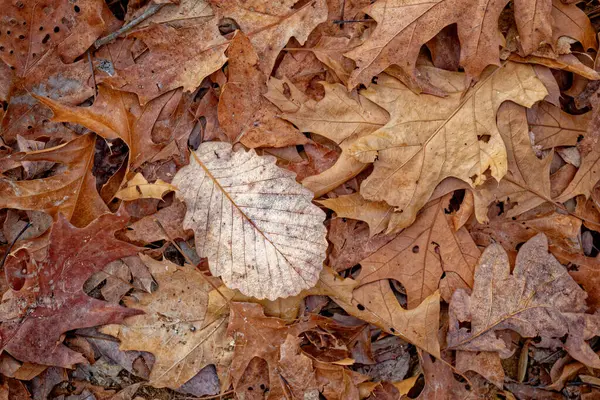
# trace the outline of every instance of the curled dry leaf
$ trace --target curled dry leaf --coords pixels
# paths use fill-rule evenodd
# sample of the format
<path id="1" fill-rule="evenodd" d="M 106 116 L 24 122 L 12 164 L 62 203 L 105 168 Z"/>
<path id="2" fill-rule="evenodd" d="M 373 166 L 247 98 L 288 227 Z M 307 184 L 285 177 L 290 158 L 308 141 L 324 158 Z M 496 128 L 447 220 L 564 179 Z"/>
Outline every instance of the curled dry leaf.
<path id="1" fill-rule="evenodd" d="M 92 134 L 85 134 L 65 144 L 43 150 L 26 153 L 18 153 L 3 160 L 12 163 L 41 161 L 59 163 L 65 166 L 65 171 L 49 177 L 31 180 L 19 181 L 13 181 L 6 177 L 0 178 L 0 208 L 15 208 L 23 210 L 34 210 L 45 211 L 56 218 L 59 212 L 63 214 L 76 226 L 85 226 L 99 216 L 109 211 L 96 190 L 96 180 L 92 173 L 95 143 L 96 136 Z"/>
<path id="2" fill-rule="evenodd" d="M 209 305 L 209 293 L 213 288 L 201 272 L 189 265 L 180 267 L 166 260 L 158 261 L 141 254 L 140 257 L 147 266 L 158 284 L 158 289 L 152 293 L 135 292 L 132 296 L 125 299 L 125 304 L 133 309 L 142 310 L 143 314 L 127 319 L 122 325 L 109 325 L 100 329 L 102 333 L 109 334 L 118 338 L 121 342 L 120 349 L 145 351 L 154 354 L 155 360 L 149 379 L 152 386 L 176 389 L 192 378 L 208 364 L 215 364 L 222 381 L 227 382 L 227 371 L 232 355 L 230 345 L 231 338 L 227 338 L 227 309 L 211 309 Z"/>
<path id="3" fill-rule="evenodd" d="M 482 184 L 486 179 L 485 173 L 488 169 L 498 182 L 507 172 L 507 156 L 505 146 L 496 124 L 496 112 L 503 102 L 509 100 L 525 106 L 531 106 L 546 96 L 547 91 L 531 67 L 513 63 L 508 63 L 491 72 L 473 88 L 467 91 L 463 74 L 433 69 L 429 73 L 449 94 L 444 98 L 428 95 L 416 95 L 399 81 L 387 75 L 380 76 L 377 83 L 361 94 L 390 112 L 391 120 L 382 128 L 357 140 L 350 148 L 350 153 L 358 160 L 365 163 L 374 163 L 374 171 L 361 185 L 361 194 L 365 199 L 385 202 L 395 207 L 397 212 L 392 216 L 388 233 L 408 226 L 415 220 L 417 212 L 428 200 L 439 183 L 447 177 L 456 177 L 474 186 Z"/>
<path id="4" fill-rule="evenodd" d="M 585 341 L 600 333 L 600 316 L 587 314 L 586 293 L 569 275 L 566 270 L 548 251 L 548 239 L 542 234 L 538 234 L 522 246 L 517 256 L 515 267 L 511 275 L 507 254 L 500 245 L 493 244 L 484 251 L 475 274 L 475 281 L 471 297 L 462 289 L 455 291 L 450 304 L 450 328 L 447 337 L 449 348 L 472 351 L 498 351 L 501 356 L 510 354 L 506 343 L 495 335 L 497 331 L 505 329 L 513 330 L 527 338 L 539 336 L 543 341 L 537 346 L 563 347 L 574 358 L 594 368 L 600 366 L 600 359 Z"/>
<path id="5" fill-rule="evenodd" d="M 112 304 L 87 296 L 81 288 L 88 278 L 111 261 L 137 253 L 138 247 L 115 239 L 114 232 L 123 228 L 128 218 L 122 215 L 104 214 L 84 228 L 75 228 L 62 215 L 52 228 L 46 258 L 41 262 L 35 263 L 26 250 L 22 249 L 9 257 L 5 269 L 12 287 L 10 299 L 2 304 L 0 332 L 2 349 L 21 361 L 71 368 L 77 363 L 86 363 L 85 357 L 61 344 L 61 336 L 69 330 L 119 322 L 125 317 L 139 314 L 139 311 Z"/>
<path id="6" fill-rule="evenodd" d="M 132 179 L 127 182 L 127 187 L 120 190 L 114 196 L 125 201 L 134 201 L 132 200 L 151 198 L 157 199 L 161 200 L 166 193 L 176 190 L 176 187 L 159 179 L 153 183 L 149 183 L 141 173 L 137 173 Z"/>
<path id="7" fill-rule="evenodd" d="M 506 212 L 506 217 L 511 218 L 526 212 L 551 199 L 550 169 L 552 160 L 551 154 L 540 160 L 532 148 L 525 108 L 511 102 L 506 102 L 500 108 L 498 114 L 498 128 L 506 148 L 508 164 L 508 171 L 505 177 L 499 182 L 490 180 L 473 190 L 476 205 L 475 209 L 477 218 L 481 223 L 490 222 L 487 215 L 490 204 L 494 201 L 509 201 L 515 206 Z"/>
<path id="8" fill-rule="evenodd" d="M 387 228 L 394 209 L 384 202 L 367 201 L 358 193 L 351 194 L 330 199 L 320 200 L 317 202 L 335 211 L 338 217 L 350 218 L 366 222 L 369 227 L 371 237 L 380 233 Z"/>
<path id="9" fill-rule="evenodd" d="M 207 257 L 212 274 L 221 277 L 228 287 L 239 289 L 245 295 L 273 300 L 277 298 L 291 296 L 311 287 L 317 282 L 327 247 L 326 230 L 323 224 L 324 214 L 320 209 L 311 203 L 312 194 L 296 182 L 292 173 L 276 166 L 274 157 L 257 155 L 254 150 L 234 152 L 230 144 L 213 142 L 201 144 L 191 159 L 191 163 L 176 174 L 173 183 L 179 190 L 178 195 L 188 205 L 183 228 L 195 230 L 196 250 L 201 257 Z"/>
<path id="10" fill-rule="evenodd" d="M 270 100 L 285 112 L 282 117 L 293 123 L 302 131 L 315 133 L 330 139 L 341 147 L 342 154 L 334 166 L 320 174 L 306 178 L 302 183 L 319 197 L 360 173 L 366 165 L 349 156 L 347 150 L 352 143 L 384 125 L 388 120 L 388 114 L 380 107 L 362 96 L 349 94 L 341 84 L 331 84 L 322 82 L 325 92 L 325 97 L 319 101 L 299 99 L 297 108 L 278 97 L 272 99 L 276 92 L 272 89 Z M 289 92 L 296 88 L 292 84 L 271 79 L 270 83 L 274 86 L 278 84 L 287 85 Z"/>

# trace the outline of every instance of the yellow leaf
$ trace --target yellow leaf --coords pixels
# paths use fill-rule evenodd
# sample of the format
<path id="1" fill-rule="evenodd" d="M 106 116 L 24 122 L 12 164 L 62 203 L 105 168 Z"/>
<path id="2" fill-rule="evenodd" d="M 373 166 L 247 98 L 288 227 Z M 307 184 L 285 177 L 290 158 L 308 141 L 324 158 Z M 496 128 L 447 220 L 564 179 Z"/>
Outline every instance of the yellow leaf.
<path id="1" fill-rule="evenodd" d="M 138 199 L 154 198 L 155 199 L 162 199 L 165 193 L 172 191 L 177 191 L 176 187 L 159 179 L 154 183 L 149 183 L 141 173 L 137 173 L 132 179 L 127 182 L 127 187 L 118 191 L 114 196 L 125 201 L 132 201 Z"/>

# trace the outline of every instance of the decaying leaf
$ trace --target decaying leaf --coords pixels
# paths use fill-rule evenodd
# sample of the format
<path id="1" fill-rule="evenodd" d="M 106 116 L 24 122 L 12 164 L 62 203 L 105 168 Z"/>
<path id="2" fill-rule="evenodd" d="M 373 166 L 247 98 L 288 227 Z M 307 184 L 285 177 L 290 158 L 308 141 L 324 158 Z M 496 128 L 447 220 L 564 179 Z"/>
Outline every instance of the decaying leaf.
<path id="1" fill-rule="evenodd" d="M 221 277 L 227 286 L 238 289 L 246 295 L 272 300 L 297 294 L 302 290 L 312 287 L 318 279 L 327 246 L 325 236 L 326 230 L 323 225 L 324 213 L 311 203 L 312 193 L 295 182 L 293 174 L 276 166 L 274 157 L 256 155 L 255 150 L 234 152 L 230 144 L 211 142 L 201 144 L 191 159 L 191 164 L 181 169 L 172 182 L 179 189 L 178 196 L 184 199 L 188 207 L 183 228 L 195 230 L 196 250 L 201 257 L 207 257 L 212 274 Z"/>
<path id="2" fill-rule="evenodd" d="M 235 338 L 235 349 L 231 366 L 231 374 L 234 388 L 240 392 L 246 388 L 237 387 L 244 372 L 253 358 L 258 357 L 266 361 L 268 366 L 269 385 L 267 399 L 279 399 L 284 397 L 284 381 L 280 375 L 280 368 L 279 363 L 283 361 L 284 375 L 287 363 L 286 354 L 280 347 L 286 342 L 288 337 L 296 338 L 299 334 L 316 326 L 315 322 L 307 321 L 300 321 L 291 325 L 287 325 L 280 319 L 265 316 L 260 305 L 251 303 L 241 303 L 233 302 L 231 306 L 231 312 L 228 333 Z M 310 384 L 306 389 L 311 391 Z"/>
<path id="3" fill-rule="evenodd" d="M 514 270 L 511 275 L 507 254 L 500 245 L 493 244 L 484 251 L 475 274 L 475 281 L 471 297 L 462 289 L 455 291 L 450 304 L 450 328 L 447 339 L 450 348 L 473 351 L 496 351 L 503 355 L 511 354 L 505 342 L 496 336 L 496 331 L 507 329 L 515 330 L 523 337 L 539 337 L 543 340 L 538 346 L 560 346 L 566 349 L 572 357 L 590 366 L 600 366 L 600 360 L 585 340 L 600 334 L 600 320 L 598 316 L 585 313 L 587 306 L 585 300 L 587 295 L 568 274 L 566 270 L 548 251 L 548 240 L 543 234 L 539 234 L 523 245 L 518 253 Z"/>
<path id="4" fill-rule="evenodd" d="M 124 227 L 127 217 L 119 215 L 105 214 L 83 228 L 75 228 L 62 215 L 52 228 L 46 258 L 40 263 L 35 262 L 25 249 L 21 249 L 7 260 L 6 270 L 12 272 L 11 280 L 13 289 L 10 298 L 2 304 L 0 332 L 3 349 L 19 360 L 71 368 L 78 363 L 87 363 L 83 356 L 62 344 L 61 336 L 68 330 L 118 322 L 128 316 L 137 315 L 139 311 L 112 304 L 87 296 L 82 289 L 84 282 L 94 273 L 99 271 L 111 261 L 137 253 L 138 247 L 115 239 L 114 232 Z"/>
<path id="5" fill-rule="evenodd" d="M 383 201 L 395 207 L 397 212 L 391 218 L 389 231 L 396 231 L 411 224 L 415 220 L 417 212 L 428 200 L 438 183 L 448 177 L 456 177 L 474 186 L 482 184 L 486 179 L 485 173 L 489 170 L 497 182 L 507 173 L 507 159 L 506 150 L 496 124 L 496 112 L 504 101 L 511 100 L 527 107 L 544 98 L 547 92 L 531 67 L 513 63 L 508 63 L 491 72 L 473 88 L 465 92 L 464 74 L 437 70 L 430 71 L 448 93 L 444 99 L 430 95 L 416 95 L 399 81 L 387 75 L 380 76 L 377 84 L 361 93 L 390 112 L 391 120 L 382 128 L 356 141 L 348 151 L 361 162 L 374 164 L 374 171 L 361 185 L 361 194 L 366 200 Z"/>
<path id="6" fill-rule="evenodd" d="M 127 187 L 120 190 L 114 196 L 125 201 L 132 201 L 138 199 L 154 198 L 155 199 L 162 199 L 166 193 L 177 190 L 174 186 L 165 182 L 160 179 L 153 183 L 149 183 L 141 173 L 137 173 L 132 179 L 127 182 Z"/>
<path id="7" fill-rule="evenodd" d="M 209 305 L 209 293 L 213 288 L 201 272 L 189 265 L 180 267 L 166 260 L 156 261 L 145 255 L 139 256 L 148 267 L 158 285 L 158 289 L 152 293 L 136 292 L 132 297 L 126 298 L 125 303 L 130 308 L 143 311 L 143 314 L 127 319 L 122 325 L 109 325 L 101 328 L 101 332 L 117 337 L 121 341 L 120 349 L 146 351 L 154 354 L 155 360 L 149 379 L 152 386 L 178 388 L 193 377 L 208 364 L 215 364 L 219 375 L 226 382 L 227 369 L 231 360 L 230 338 L 226 336 L 227 324 L 227 309 L 221 310 L 221 314 L 211 311 Z"/>
<path id="8" fill-rule="evenodd" d="M 231 142 L 241 141 L 241 143 L 250 148 L 263 147 L 283 147 L 308 143 L 308 139 L 292 125 L 277 116 L 278 109 L 262 95 L 267 91 L 266 78 L 262 72 L 258 69 L 259 59 L 248 38 L 243 33 L 237 32 L 227 51 L 229 59 L 228 67 L 229 77 L 228 82 L 223 86 L 218 105 L 218 116 L 220 126 L 226 134 Z"/>
<path id="9" fill-rule="evenodd" d="M 312 0 L 299 4 L 298 8 L 295 8 L 296 0 L 287 0 L 274 4 L 264 2 L 260 0 L 241 1 L 237 0 L 209 0 L 220 19 L 224 17 L 235 21 L 246 35 L 250 38 L 251 42 L 259 57 L 259 68 L 266 76 L 270 76 L 278 54 L 293 36 L 301 45 L 306 41 L 311 31 L 319 24 L 327 20 L 327 5 L 325 0 Z"/>
<path id="10" fill-rule="evenodd" d="M 96 180 L 91 172 L 93 163 L 95 139 L 95 134 L 85 134 L 65 144 L 43 150 L 23 154 L 19 153 L 3 160 L 10 163 L 41 161 L 60 163 L 66 167 L 65 171 L 49 177 L 31 180 L 13 181 L 6 177 L 0 178 L 0 208 L 15 208 L 23 210 L 35 210 L 44 211 L 56 217 L 61 213 L 76 226 L 85 226 L 102 214 L 109 211 L 96 190 Z"/>
<path id="11" fill-rule="evenodd" d="M 203 79 L 221 67 L 226 62 L 225 51 L 229 42 L 219 33 L 217 20 L 213 19 L 206 22 L 192 25 L 177 29 L 167 25 L 153 25 L 132 35 L 145 43 L 149 49 L 148 55 L 137 60 L 135 64 L 117 71 L 117 76 L 108 78 L 104 81 L 115 88 L 137 94 L 142 105 L 164 93 L 182 86 L 184 91 L 192 92 L 200 85 Z"/>

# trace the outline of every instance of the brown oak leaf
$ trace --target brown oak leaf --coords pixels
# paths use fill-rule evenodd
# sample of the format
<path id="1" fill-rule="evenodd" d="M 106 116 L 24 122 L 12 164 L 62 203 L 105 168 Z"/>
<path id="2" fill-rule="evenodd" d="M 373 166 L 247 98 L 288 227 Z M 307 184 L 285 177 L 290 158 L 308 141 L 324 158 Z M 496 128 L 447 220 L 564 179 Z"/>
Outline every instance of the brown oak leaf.
<path id="1" fill-rule="evenodd" d="M 504 249 L 498 244 L 491 245 L 484 251 L 475 274 L 475 282 L 470 296 L 462 289 L 457 290 L 453 295 L 449 310 L 450 326 L 447 338 L 449 348 L 472 351 L 495 351 L 507 357 L 511 353 L 504 341 L 496 336 L 497 331 L 507 329 L 516 331 L 523 337 L 541 337 L 538 347 L 564 347 L 572 357 L 593 368 L 600 366 L 600 360 L 586 341 L 600 333 L 600 316 L 587 314 L 586 293 L 569 275 L 566 269 L 548 251 L 548 239 L 542 234 L 538 234 L 523 245 L 518 253 L 514 270 L 511 275 L 508 257 Z"/>

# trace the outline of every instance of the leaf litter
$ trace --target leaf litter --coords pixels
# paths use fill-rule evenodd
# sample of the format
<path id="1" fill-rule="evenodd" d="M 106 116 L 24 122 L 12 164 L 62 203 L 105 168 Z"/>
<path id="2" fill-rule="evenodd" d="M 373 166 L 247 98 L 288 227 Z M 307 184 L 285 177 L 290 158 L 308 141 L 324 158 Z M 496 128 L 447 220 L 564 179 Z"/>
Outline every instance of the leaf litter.
<path id="1" fill-rule="evenodd" d="M 559 0 L 406 0 L 288 0 L 276 3 L 260 0 L 0 1 L 0 114 L 0 255 L 3 277 L 0 281 L 0 399 L 187 399 L 191 398 L 288 399 L 591 399 L 600 397 L 598 257 L 600 252 L 598 97 L 597 43 L 600 3 Z"/>

